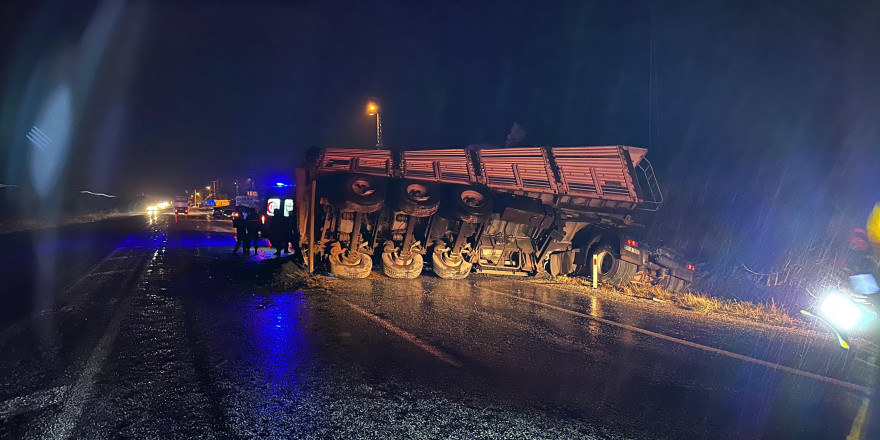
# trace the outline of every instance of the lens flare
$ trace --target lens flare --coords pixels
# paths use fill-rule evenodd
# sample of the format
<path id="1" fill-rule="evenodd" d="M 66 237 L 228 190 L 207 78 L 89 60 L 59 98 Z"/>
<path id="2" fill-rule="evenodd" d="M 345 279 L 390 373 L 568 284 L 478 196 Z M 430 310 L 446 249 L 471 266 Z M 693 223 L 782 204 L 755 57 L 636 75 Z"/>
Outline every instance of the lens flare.
<path id="1" fill-rule="evenodd" d="M 822 301 L 819 308 L 824 317 L 844 331 L 849 331 L 862 320 L 863 313 L 859 306 L 852 301 L 847 295 L 839 292 L 829 292 Z"/>

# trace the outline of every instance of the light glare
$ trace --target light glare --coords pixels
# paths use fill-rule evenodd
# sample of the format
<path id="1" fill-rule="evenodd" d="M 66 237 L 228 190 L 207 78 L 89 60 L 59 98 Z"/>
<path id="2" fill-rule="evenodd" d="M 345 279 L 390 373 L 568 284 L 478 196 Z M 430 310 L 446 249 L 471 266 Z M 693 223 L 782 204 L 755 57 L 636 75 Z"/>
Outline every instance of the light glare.
<path id="1" fill-rule="evenodd" d="M 838 292 L 829 292 L 820 305 L 820 310 L 825 317 L 844 331 L 849 331 L 862 319 L 862 310 L 847 296 Z"/>

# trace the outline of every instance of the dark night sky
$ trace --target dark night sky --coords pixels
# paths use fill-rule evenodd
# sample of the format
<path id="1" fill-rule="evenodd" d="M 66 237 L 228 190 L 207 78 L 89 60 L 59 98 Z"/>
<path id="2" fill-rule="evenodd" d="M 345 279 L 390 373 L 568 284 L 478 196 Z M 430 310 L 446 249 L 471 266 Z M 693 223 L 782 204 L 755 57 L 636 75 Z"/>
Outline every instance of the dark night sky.
<path id="1" fill-rule="evenodd" d="M 42 103 L 59 80 L 68 84 L 73 95 L 74 121 L 62 184 L 112 193 L 177 193 L 213 179 L 255 175 L 266 181 L 291 172 L 306 147 L 327 145 L 361 147 L 374 143 L 373 121 L 362 112 L 369 96 L 381 98 L 386 144 L 393 148 L 461 147 L 470 144 L 502 144 L 514 120 L 526 129 L 526 143 L 548 145 L 626 144 L 652 147 L 650 156 L 670 199 L 668 212 L 699 205 L 707 228 L 729 223 L 740 225 L 741 236 L 784 235 L 783 242 L 800 233 L 778 221 L 838 209 L 859 214 L 880 198 L 880 56 L 880 13 L 870 2 L 728 0 L 655 2 L 655 130 L 648 140 L 650 2 L 573 1 L 569 2 L 298 2 L 6 2 L 2 8 L 4 76 L 0 114 L 0 155 L 7 164 L 0 169 L 0 183 L 28 184 L 28 144 L 22 140 Z M 674 229 L 696 220 L 682 218 L 665 223 Z"/>

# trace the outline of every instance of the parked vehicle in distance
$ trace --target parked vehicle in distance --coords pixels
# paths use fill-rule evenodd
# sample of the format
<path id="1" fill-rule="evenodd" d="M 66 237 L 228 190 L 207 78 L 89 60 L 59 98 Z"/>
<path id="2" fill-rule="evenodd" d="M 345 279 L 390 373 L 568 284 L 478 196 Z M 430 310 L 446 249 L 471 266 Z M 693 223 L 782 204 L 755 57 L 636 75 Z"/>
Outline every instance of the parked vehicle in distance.
<path id="1" fill-rule="evenodd" d="M 636 210 L 655 211 L 663 199 L 645 148 L 622 146 L 544 147 L 399 151 L 328 148 L 311 150 L 302 168 L 298 168 L 295 200 L 301 248 L 313 267 L 317 261 L 326 262 L 331 273 L 340 277 L 359 278 L 369 276 L 375 255 L 386 275 L 395 278 L 415 278 L 422 272 L 425 256 L 430 255 L 433 272 L 441 278 L 462 279 L 474 271 L 491 274 L 530 276 L 542 274 L 592 276 L 593 265 L 597 266 L 599 279 L 619 286 L 639 278 L 673 291 L 680 291 L 693 281 L 694 266 L 680 262 L 680 257 L 671 250 L 647 247 L 640 238 L 644 228 L 635 221 Z"/>
<path id="2" fill-rule="evenodd" d="M 173 204 L 173 210 L 174 214 L 181 214 L 188 215 L 188 198 L 185 196 L 175 196 Z"/>
<path id="3" fill-rule="evenodd" d="M 220 218 L 224 217 L 224 212 L 223 208 L 218 207 L 213 209 L 213 217 L 220 217 Z"/>

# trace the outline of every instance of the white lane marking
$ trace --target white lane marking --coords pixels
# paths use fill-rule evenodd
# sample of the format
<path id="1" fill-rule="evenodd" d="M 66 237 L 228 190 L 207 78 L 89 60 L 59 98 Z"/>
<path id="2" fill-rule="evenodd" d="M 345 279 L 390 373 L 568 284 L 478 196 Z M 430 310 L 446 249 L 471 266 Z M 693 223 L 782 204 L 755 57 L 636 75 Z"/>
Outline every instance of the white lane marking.
<path id="1" fill-rule="evenodd" d="M 83 370 L 69 391 L 61 413 L 46 426 L 40 438 L 65 439 L 69 438 L 81 415 L 85 402 L 91 395 L 95 382 L 95 377 L 100 370 L 110 351 L 118 333 L 123 317 L 127 314 L 131 301 L 131 295 L 128 294 L 110 323 L 96 346 L 93 350 Z"/>
<path id="2" fill-rule="evenodd" d="M 119 306 L 117 311 L 106 328 L 103 335 L 96 345 L 75 383 L 71 387 L 66 396 L 62 411 L 54 420 L 47 422 L 40 438 L 65 439 L 70 437 L 81 415 L 86 401 L 91 397 L 95 382 L 95 377 L 100 371 L 114 343 L 123 319 L 127 314 L 132 302 L 133 292 L 126 292 L 123 300 Z M 141 256 L 145 258 L 137 269 L 132 270 L 133 276 L 128 280 L 133 281 L 142 277 L 146 269 L 152 260 L 149 253 Z M 112 251 L 111 255 L 121 248 Z"/>
<path id="3" fill-rule="evenodd" d="M 871 391 L 868 387 L 840 380 L 794 368 L 758 359 L 732 352 L 677 338 L 594 316 L 514 295 L 474 286 L 475 288 L 499 295 L 507 297 L 587 319 L 611 326 L 617 327 L 656 338 L 672 342 L 713 353 L 796 375 L 806 377 L 870 395 Z"/>
<path id="4" fill-rule="evenodd" d="M 126 256 L 122 256 L 118 257 L 106 258 L 102 261 L 102 263 L 106 261 L 123 260 L 128 259 L 135 258 L 139 257 L 136 255 L 130 255 Z M 120 249 L 118 247 L 117 249 L 112 252 L 115 253 Z"/>
<path id="5" fill-rule="evenodd" d="M 24 396 L 20 396 L 9 399 L 4 402 L 0 403 L 0 421 L 17 415 L 36 410 L 59 403 L 67 392 L 69 386 L 59 386 L 54 388 L 44 390 L 40 390 Z"/>
<path id="6" fill-rule="evenodd" d="M 342 298 L 337 294 L 328 292 L 332 296 L 339 300 L 362 315 L 381 325 L 384 328 L 418 347 L 419 348 L 446 363 L 461 368 L 462 364 L 433 346 L 423 341 L 416 336 L 400 328 L 395 326 L 388 321 L 381 318 Z"/>
<path id="7" fill-rule="evenodd" d="M 102 276 L 107 275 L 111 275 L 123 273 L 127 273 L 130 271 L 126 270 L 111 270 L 113 271 L 96 272 L 88 274 L 89 277 Z"/>

